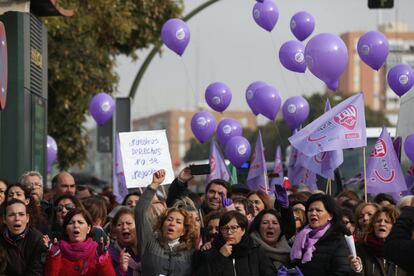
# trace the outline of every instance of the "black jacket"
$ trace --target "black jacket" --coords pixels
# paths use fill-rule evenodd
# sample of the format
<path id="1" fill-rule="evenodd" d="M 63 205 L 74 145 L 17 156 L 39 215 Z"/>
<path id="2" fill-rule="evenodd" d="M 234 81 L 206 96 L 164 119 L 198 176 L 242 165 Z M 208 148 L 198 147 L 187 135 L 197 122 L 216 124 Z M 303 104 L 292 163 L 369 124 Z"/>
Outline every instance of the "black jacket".
<path id="1" fill-rule="evenodd" d="M 351 271 L 350 265 L 348 259 L 350 253 L 343 234 L 335 229 L 333 225 L 316 243 L 311 261 L 302 264 L 298 259 L 295 264 L 299 267 L 303 274 L 307 276 L 315 276 L 328 275 L 330 276 L 349 275 Z"/>
<path id="2" fill-rule="evenodd" d="M 382 257 L 377 257 L 367 244 L 363 243 L 357 243 L 356 245 L 357 255 L 362 259 L 363 270 L 359 273 L 352 272 L 352 275 L 375 276 L 406 276 L 407 274 L 399 267 L 388 261 Z"/>
<path id="3" fill-rule="evenodd" d="M 384 246 L 385 258 L 393 262 L 401 267 L 406 271 L 408 275 L 414 275 L 414 263 L 413 259 L 414 245 L 414 240 L 412 239 L 414 228 L 414 207 L 404 207 L 400 216 L 395 223 L 392 228 L 391 232 L 388 236 Z"/>
<path id="4" fill-rule="evenodd" d="M 219 236 L 214 244 L 212 249 L 204 252 L 196 252 L 195 261 L 196 273 L 193 275 L 202 276 L 268 276 L 272 276 L 276 275 L 276 271 L 273 266 L 270 260 L 263 249 L 246 233 L 238 244 L 233 246 L 232 254 L 228 257 L 223 256 L 219 251 L 224 242 L 220 241 Z"/>
<path id="5" fill-rule="evenodd" d="M 7 275 L 20 276 L 39 275 L 39 276 L 43 275 L 43 268 L 47 251 L 42 240 L 42 234 L 38 231 L 30 227 L 23 236 L 15 241 L 6 234 L 7 228 L 3 227 L 1 230 L 0 239 L 0 243 L 5 249 L 7 253 L 7 266 L 4 273 Z"/>

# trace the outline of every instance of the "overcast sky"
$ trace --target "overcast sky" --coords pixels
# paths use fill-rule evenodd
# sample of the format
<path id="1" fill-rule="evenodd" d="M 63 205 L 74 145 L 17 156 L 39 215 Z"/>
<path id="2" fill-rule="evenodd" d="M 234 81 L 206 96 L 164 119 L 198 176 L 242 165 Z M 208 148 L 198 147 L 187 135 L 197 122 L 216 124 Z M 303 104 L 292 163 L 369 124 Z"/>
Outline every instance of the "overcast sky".
<path id="1" fill-rule="evenodd" d="M 146 72 L 134 99 L 132 111 L 134 119 L 173 109 L 193 108 L 200 104 L 204 105 L 204 90 L 210 83 L 218 81 L 226 83 L 232 91 L 233 98 L 228 110 L 249 110 L 245 98 L 245 89 L 252 81 L 263 80 L 273 85 L 280 91 L 283 101 L 289 96 L 307 94 L 324 90 L 323 83 L 310 73 L 302 74 L 293 73 L 281 67 L 278 57 L 278 52 L 281 44 L 294 38 L 289 29 L 290 18 L 295 13 L 302 10 L 309 12 L 315 17 L 316 25 L 313 35 L 323 32 L 338 34 L 350 31 L 366 31 L 375 30 L 379 22 L 401 21 L 407 23 L 410 31 L 414 31 L 414 0 L 394 0 L 394 8 L 387 10 L 368 10 L 367 0 L 285 0 L 275 1 L 279 11 L 279 19 L 274 30 L 270 33 L 260 28 L 252 19 L 252 10 L 256 0 L 221 0 L 199 14 L 188 22 L 191 34 L 190 44 L 181 58 L 164 46 L 162 56 L 155 57 Z M 127 96 L 135 76 L 149 51 L 139 52 L 140 60 L 134 63 L 129 59 L 122 56 L 118 58 L 119 92 L 116 96 Z M 186 0 L 186 14 L 205 0 Z"/>

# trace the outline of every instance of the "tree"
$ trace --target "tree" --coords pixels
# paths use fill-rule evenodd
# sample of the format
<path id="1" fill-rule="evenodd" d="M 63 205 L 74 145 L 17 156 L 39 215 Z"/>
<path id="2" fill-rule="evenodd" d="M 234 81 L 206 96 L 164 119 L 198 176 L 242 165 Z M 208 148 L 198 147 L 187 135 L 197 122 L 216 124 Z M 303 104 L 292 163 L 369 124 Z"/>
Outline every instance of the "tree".
<path id="1" fill-rule="evenodd" d="M 170 18 L 179 16 L 182 11 L 182 1 L 166 0 L 142 0 L 138 1 L 126 0 L 90 0 L 86 1 L 66 0 L 61 5 L 75 10 L 75 15 L 71 17 L 50 17 L 42 19 L 48 29 L 49 69 L 49 78 L 48 89 L 49 93 L 48 106 L 48 122 L 49 134 L 56 140 L 59 147 L 59 165 L 63 170 L 74 164 L 82 165 L 86 158 L 86 147 L 88 142 L 82 127 L 90 98 L 96 93 L 103 92 L 111 94 L 116 91 L 118 78 L 114 70 L 117 55 L 124 54 L 133 58 L 138 58 L 136 51 L 158 42 L 161 28 L 163 23 Z"/>

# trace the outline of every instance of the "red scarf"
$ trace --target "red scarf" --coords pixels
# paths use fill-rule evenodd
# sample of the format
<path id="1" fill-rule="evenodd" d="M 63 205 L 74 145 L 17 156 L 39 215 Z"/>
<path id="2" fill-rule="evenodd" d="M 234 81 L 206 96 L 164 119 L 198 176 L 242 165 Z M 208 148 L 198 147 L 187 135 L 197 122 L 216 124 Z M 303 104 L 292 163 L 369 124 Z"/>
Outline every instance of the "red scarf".
<path id="1" fill-rule="evenodd" d="M 382 258 L 384 255 L 383 249 L 384 247 L 384 240 L 382 239 L 380 239 L 373 235 L 368 235 L 366 239 L 366 243 L 369 248 L 373 254 L 377 257 Z"/>
<path id="2" fill-rule="evenodd" d="M 84 260 L 88 258 L 96 249 L 98 245 L 95 241 L 92 240 L 92 238 L 87 238 L 85 241 L 81 242 L 77 242 L 71 243 L 64 240 L 59 241 L 59 244 L 61 252 L 63 257 L 71 261 L 75 261 Z"/>

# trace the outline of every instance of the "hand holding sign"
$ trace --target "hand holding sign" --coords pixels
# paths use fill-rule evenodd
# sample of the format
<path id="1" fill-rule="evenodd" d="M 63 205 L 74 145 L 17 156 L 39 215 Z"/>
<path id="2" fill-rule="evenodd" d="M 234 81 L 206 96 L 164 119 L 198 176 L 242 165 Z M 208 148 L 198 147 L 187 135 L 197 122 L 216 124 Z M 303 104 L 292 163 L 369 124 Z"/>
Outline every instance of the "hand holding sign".
<path id="1" fill-rule="evenodd" d="M 164 181 L 166 173 L 165 170 L 162 169 L 157 171 L 153 174 L 152 182 L 151 186 L 155 189 L 159 187 L 160 184 Z"/>

